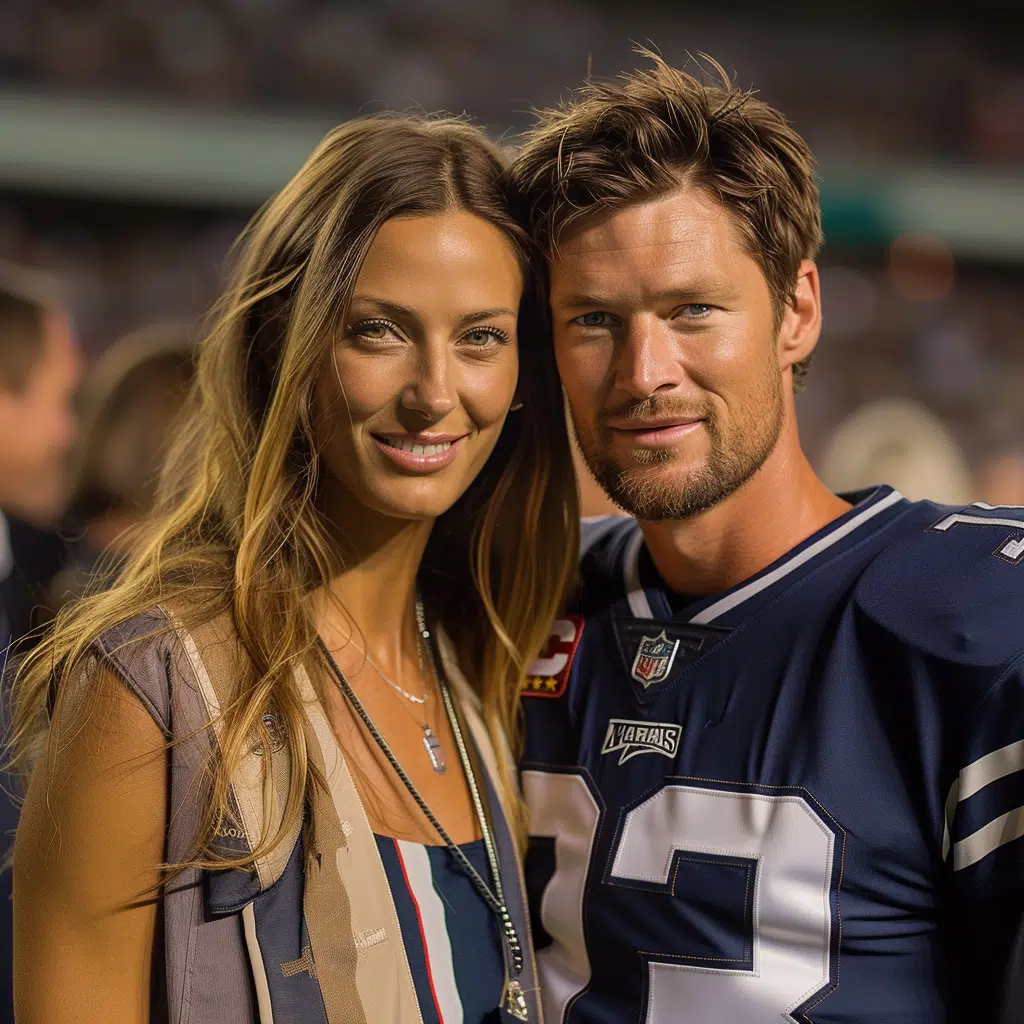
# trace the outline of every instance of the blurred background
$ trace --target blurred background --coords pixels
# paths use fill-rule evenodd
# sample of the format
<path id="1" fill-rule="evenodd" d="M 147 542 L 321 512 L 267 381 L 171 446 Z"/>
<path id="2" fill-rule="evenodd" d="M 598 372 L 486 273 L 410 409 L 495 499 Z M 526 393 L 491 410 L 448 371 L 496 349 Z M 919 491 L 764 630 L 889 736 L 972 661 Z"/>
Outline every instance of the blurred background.
<path id="1" fill-rule="evenodd" d="M 602 2 L 578 0 L 381 0 L 371 5 L 325 0 L 1 0 L 0 5 L 0 257 L 52 271 L 62 286 L 88 363 L 125 332 L 155 323 L 194 324 L 220 287 L 230 243 L 252 211 L 296 170 L 324 130 L 347 117 L 383 107 L 467 110 L 496 136 L 512 142 L 534 106 L 552 103 L 586 75 L 611 76 L 636 64 L 630 42 L 653 45 L 675 64 L 704 51 L 790 116 L 820 158 L 827 245 L 822 258 L 826 330 L 799 409 L 806 445 L 815 463 L 837 487 L 857 486 L 881 473 L 940 498 L 1024 504 L 1024 185 L 1024 5 L 1019 1 L 876 5 L 835 0 L 827 4 Z"/>

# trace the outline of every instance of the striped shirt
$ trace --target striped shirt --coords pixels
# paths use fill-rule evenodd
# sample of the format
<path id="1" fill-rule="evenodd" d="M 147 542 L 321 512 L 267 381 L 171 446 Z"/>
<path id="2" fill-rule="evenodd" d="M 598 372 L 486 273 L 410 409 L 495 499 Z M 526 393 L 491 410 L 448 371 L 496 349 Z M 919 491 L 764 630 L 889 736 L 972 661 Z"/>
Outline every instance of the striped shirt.
<path id="1" fill-rule="evenodd" d="M 428 846 L 377 835 L 376 841 L 390 886 L 424 1024 L 486 1024 L 497 1022 L 504 977 L 504 965 L 496 920 L 476 888 L 445 846 Z M 490 880 L 490 870 L 482 839 L 459 847 L 483 879 Z"/>

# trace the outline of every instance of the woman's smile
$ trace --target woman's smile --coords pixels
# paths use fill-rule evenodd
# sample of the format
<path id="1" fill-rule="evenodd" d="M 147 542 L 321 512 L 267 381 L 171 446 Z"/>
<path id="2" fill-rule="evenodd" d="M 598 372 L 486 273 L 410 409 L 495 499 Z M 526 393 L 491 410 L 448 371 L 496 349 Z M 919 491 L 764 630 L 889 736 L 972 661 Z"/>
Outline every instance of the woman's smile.
<path id="1" fill-rule="evenodd" d="M 371 435 L 382 453 L 402 469 L 416 473 L 432 473 L 452 464 L 468 434 L 449 434 L 419 432 L 415 433 L 375 433 Z"/>

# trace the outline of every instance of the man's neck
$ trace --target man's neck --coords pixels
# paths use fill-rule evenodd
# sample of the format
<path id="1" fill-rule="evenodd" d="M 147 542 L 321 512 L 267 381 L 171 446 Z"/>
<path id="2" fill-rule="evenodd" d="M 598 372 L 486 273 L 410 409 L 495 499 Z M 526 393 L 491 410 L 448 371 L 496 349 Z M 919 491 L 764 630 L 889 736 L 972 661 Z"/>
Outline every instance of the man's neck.
<path id="1" fill-rule="evenodd" d="M 729 589 L 756 574 L 807 538 L 846 512 L 851 506 L 826 488 L 814 473 L 800 447 L 794 424 L 787 426 L 767 461 L 750 479 L 727 498 L 704 513 L 682 520 L 640 521 L 645 541 L 660 575 L 673 591 L 702 596 Z"/>

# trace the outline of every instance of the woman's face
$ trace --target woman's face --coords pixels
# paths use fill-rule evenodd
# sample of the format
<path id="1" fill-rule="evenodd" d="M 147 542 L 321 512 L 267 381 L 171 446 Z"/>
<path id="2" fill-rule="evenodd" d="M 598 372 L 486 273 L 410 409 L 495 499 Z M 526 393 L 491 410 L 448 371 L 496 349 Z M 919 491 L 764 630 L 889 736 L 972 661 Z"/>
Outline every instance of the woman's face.
<path id="1" fill-rule="evenodd" d="M 393 218 L 380 228 L 359 273 L 349 313 L 324 361 L 315 389 L 316 432 L 324 464 L 345 501 L 354 500 L 385 515 L 407 519 L 433 519 L 451 507 L 480 472 L 497 441 L 514 395 L 518 378 L 517 312 L 524 285 L 523 274 L 511 243 L 491 223 L 464 211 Z"/>

